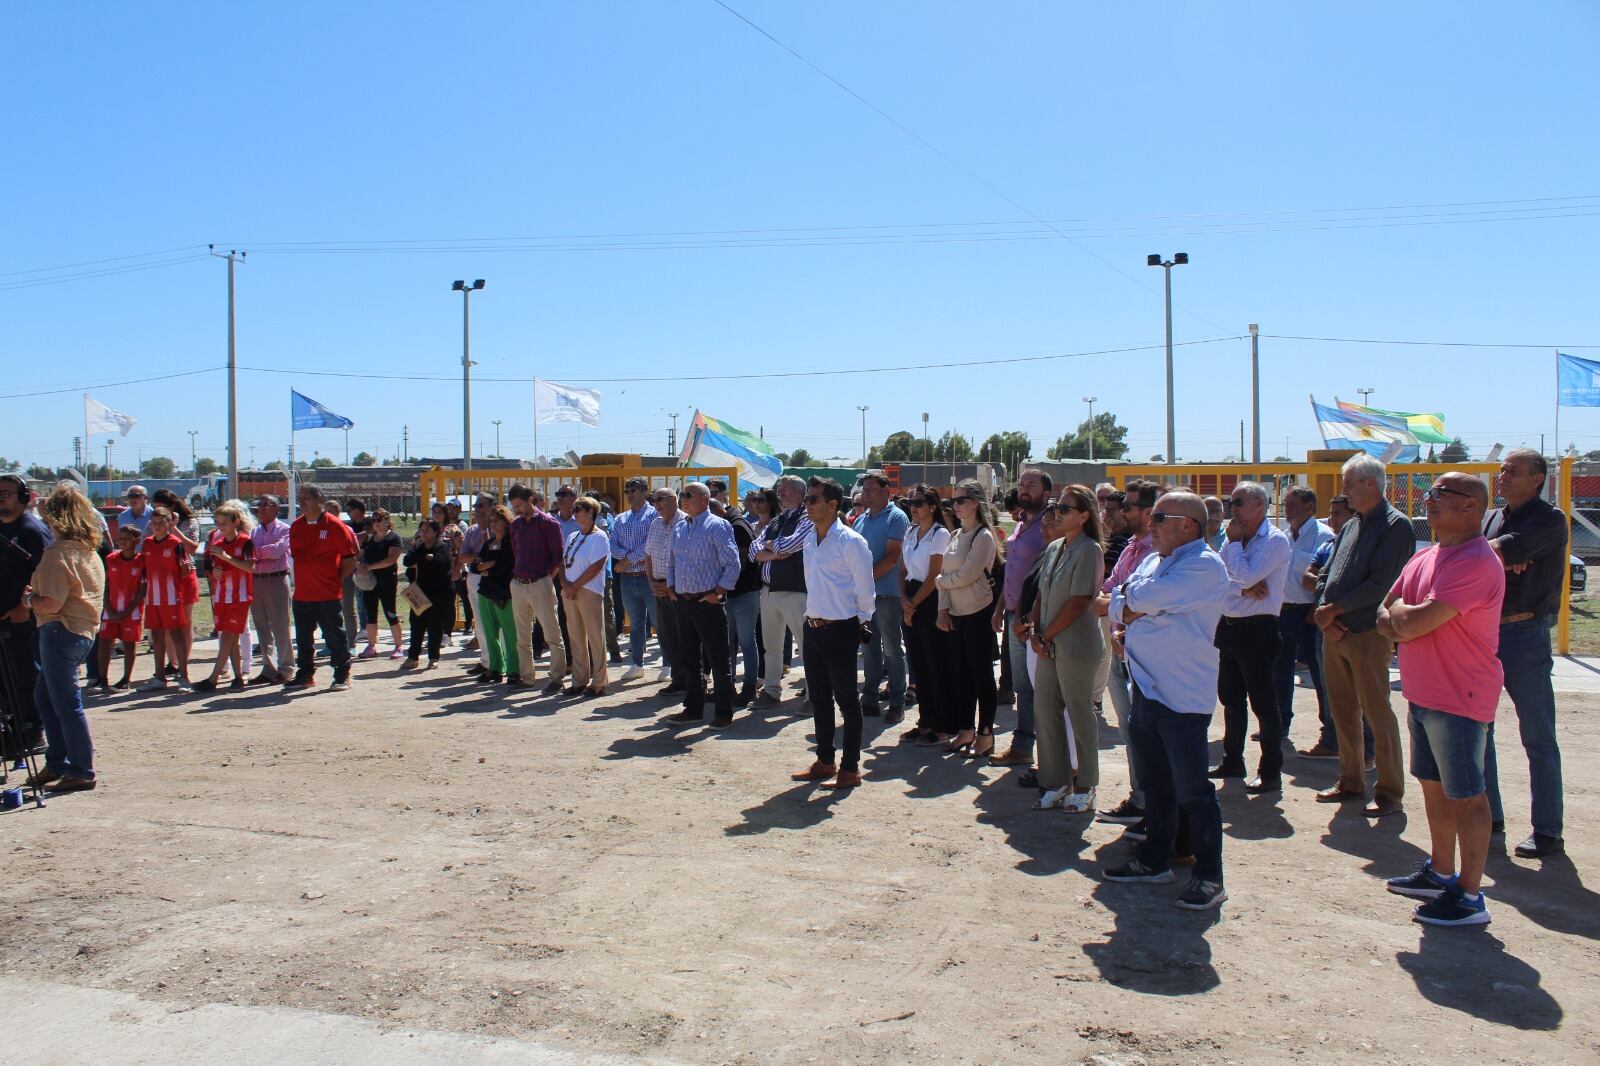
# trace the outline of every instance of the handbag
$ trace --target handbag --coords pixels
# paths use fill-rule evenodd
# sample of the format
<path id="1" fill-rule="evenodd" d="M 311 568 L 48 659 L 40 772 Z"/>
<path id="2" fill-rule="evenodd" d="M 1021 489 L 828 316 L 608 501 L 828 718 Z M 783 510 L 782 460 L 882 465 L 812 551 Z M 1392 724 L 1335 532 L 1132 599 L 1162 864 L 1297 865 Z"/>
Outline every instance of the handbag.
<path id="1" fill-rule="evenodd" d="M 422 590 L 419 585 L 413 583 L 407 585 L 401 592 L 402 597 L 416 614 L 425 614 L 432 605 L 432 601 Z"/>

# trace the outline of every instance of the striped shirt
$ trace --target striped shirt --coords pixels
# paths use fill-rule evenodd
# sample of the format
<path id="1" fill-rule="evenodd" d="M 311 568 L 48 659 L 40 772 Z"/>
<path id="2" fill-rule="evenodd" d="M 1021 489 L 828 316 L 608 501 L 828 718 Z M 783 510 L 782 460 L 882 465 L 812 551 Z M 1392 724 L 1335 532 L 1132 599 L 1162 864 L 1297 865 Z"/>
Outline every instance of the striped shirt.
<path id="1" fill-rule="evenodd" d="M 665 580 L 667 576 L 671 557 L 673 536 L 676 527 L 687 519 L 681 512 L 675 512 L 670 524 L 665 520 L 658 521 L 649 525 L 646 540 L 646 555 L 649 562 L 649 574 L 657 580 Z"/>
<path id="2" fill-rule="evenodd" d="M 610 550 L 612 558 L 628 571 L 640 571 L 643 567 L 647 550 L 646 545 L 649 532 L 657 523 L 659 516 L 653 508 L 642 505 L 636 509 L 622 512 L 613 518 L 610 531 Z"/>
<path id="3" fill-rule="evenodd" d="M 184 581 L 181 571 L 181 560 L 188 557 L 176 535 L 170 534 L 163 539 L 146 538 L 142 546 L 142 556 L 145 561 L 148 586 L 146 606 L 153 607 L 179 606 Z"/>
<path id="4" fill-rule="evenodd" d="M 251 535 L 256 563 L 255 576 L 287 572 L 290 566 L 290 525 L 275 517 L 271 522 L 258 525 Z"/>
<path id="5" fill-rule="evenodd" d="M 814 538 L 815 528 L 809 517 L 802 514 L 793 530 L 787 535 L 778 535 L 784 515 L 780 513 L 766 525 L 754 539 L 748 554 L 753 562 L 758 553 L 770 549 L 782 557 L 802 552 L 808 537 Z M 764 584 L 770 584 L 772 561 L 761 563 L 761 575 Z"/>
<path id="6" fill-rule="evenodd" d="M 215 562 L 211 571 L 212 597 L 214 605 L 249 604 L 253 598 L 253 575 L 223 562 Z M 213 532 L 209 539 L 208 554 L 218 549 L 234 559 L 249 559 L 253 557 L 253 542 L 249 536 L 237 535 L 230 541 L 223 538 L 221 532 Z"/>
<path id="7" fill-rule="evenodd" d="M 706 594 L 717 589 L 732 590 L 738 583 L 741 563 L 731 524 L 725 519 L 707 511 L 687 519 L 675 527 L 671 552 L 667 566 L 667 580 L 676 593 L 689 595 Z"/>

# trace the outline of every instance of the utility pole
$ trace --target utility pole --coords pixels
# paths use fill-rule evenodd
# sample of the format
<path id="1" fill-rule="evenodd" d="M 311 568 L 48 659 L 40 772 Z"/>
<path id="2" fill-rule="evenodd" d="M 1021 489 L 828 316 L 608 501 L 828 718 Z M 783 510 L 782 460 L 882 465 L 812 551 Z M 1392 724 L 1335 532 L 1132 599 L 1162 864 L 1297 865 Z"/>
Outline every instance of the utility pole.
<path id="1" fill-rule="evenodd" d="M 862 461 L 864 466 L 868 464 L 869 453 L 866 441 L 866 413 L 870 407 L 864 405 L 858 405 L 857 408 L 861 413 Z"/>
<path id="2" fill-rule="evenodd" d="M 409 443 L 408 426 L 403 424 L 402 443 L 402 454 L 400 458 L 402 464 L 409 462 L 410 457 L 409 448 Z"/>
<path id="3" fill-rule="evenodd" d="M 349 427 L 344 428 L 344 466 L 350 466 L 349 441 Z"/>
<path id="4" fill-rule="evenodd" d="M 84 471 L 85 477 L 87 477 L 86 462 L 84 458 L 85 453 L 84 442 L 83 438 L 75 436 L 73 439 L 74 458 L 73 465 L 79 469 Z"/>
<path id="5" fill-rule="evenodd" d="M 677 424 L 680 414 L 676 412 L 671 412 L 668 417 L 671 419 L 671 425 L 668 430 L 668 445 L 667 452 L 668 456 L 677 454 L 676 434 L 677 428 Z"/>
<path id="6" fill-rule="evenodd" d="M 255 446 L 250 446 L 250 465 L 251 469 L 255 469 L 256 462 L 255 455 Z"/>
<path id="7" fill-rule="evenodd" d="M 112 469 L 111 462 L 112 448 L 114 444 L 114 440 L 108 439 L 105 445 L 105 475 L 108 482 L 112 477 Z"/>
<path id="8" fill-rule="evenodd" d="M 929 412 L 922 412 L 922 420 L 924 428 L 924 435 L 925 453 L 924 466 L 926 467 L 931 460 L 931 446 L 929 436 Z M 926 480 L 926 469 L 924 472 L 924 480 Z"/>
<path id="9" fill-rule="evenodd" d="M 501 458 L 501 447 L 500 428 L 502 424 L 502 420 L 496 418 L 493 422 L 496 434 L 495 441 L 496 439 L 495 458 Z"/>
<path id="10" fill-rule="evenodd" d="M 1086 396 L 1082 399 L 1088 406 L 1088 459 L 1091 463 L 1094 459 L 1095 426 L 1094 421 L 1094 404 L 1098 398 L 1093 396 Z"/>
<path id="11" fill-rule="evenodd" d="M 1250 323 L 1249 330 L 1251 341 L 1252 422 L 1252 462 L 1261 463 L 1260 424 L 1259 353 L 1259 328 L 1257 323 Z M 1243 453 L 1241 447 L 1241 458 Z"/>
<path id="12" fill-rule="evenodd" d="M 1240 461 L 1244 462 L 1245 430 L 1245 422 L 1241 418 L 1240 425 Z"/>
<path id="13" fill-rule="evenodd" d="M 1178 265 L 1187 265 L 1189 261 L 1188 253 L 1178 252 L 1169 260 L 1163 260 L 1159 254 L 1147 255 L 1147 265 L 1164 268 L 1165 284 L 1166 413 L 1166 428 L 1167 448 L 1165 459 L 1168 464 L 1175 463 L 1174 367 L 1173 360 L 1171 277 L 1171 267 Z"/>
<path id="14" fill-rule="evenodd" d="M 191 474 L 198 477 L 197 472 L 196 446 L 195 442 L 198 431 L 192 430 L 186 431 L 191 438 Z"/>
<path id="15" fill-rule="evenodd" d="M 247 257 L 247 252 L 230 250 L 225 256 L 216 252 L 212 244 L 209 248 L 212 256 L 226 259 L 228 266 L 228 401 L 228 439 L 227 452 L 228 492 L 232 497 L 239 494 L 237 424 L 237 412 L 235 302 L 235 265 Z"/>
<path id="16" fill-rule="evenodd" d="M 463 445 L 462 470 L 471 470 L 471 413 L 470 368 L 472 364 L 470 357 L 470 293 L 484 289 L 486 282 L 481 278 L 473 281 L 470 286 L 463 280 L 454 280 L 451 290 L 461 292 L 463 296 Z"/>

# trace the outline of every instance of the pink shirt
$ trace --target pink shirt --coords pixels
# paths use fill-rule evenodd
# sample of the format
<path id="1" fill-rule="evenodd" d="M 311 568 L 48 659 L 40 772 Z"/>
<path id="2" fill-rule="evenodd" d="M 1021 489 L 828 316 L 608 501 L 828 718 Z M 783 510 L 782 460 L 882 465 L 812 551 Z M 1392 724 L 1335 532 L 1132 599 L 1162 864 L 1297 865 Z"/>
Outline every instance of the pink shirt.
<path id="1" fill-rule="evenodd" d="M 1148 531 L 1138 537 L 1130 540 L 1121 552 L 1115 565 L 1103 584 L 1102 591 L 1109 593 L 1128 580 L 1140 564 L 1153 548 L 1153 539 Z"/>
<path id="2" fill-rule="evenodd" d="M 1481 536 L 1452 547 L 1433 545 L 1411 557 L 1392 589 L 1409 606 L 1431 599 L 1457 609 L 1457 616 L 1426 635 L 1400 643 L 1398 653 L 1403 696 L 1409 701 L 1427 708 L 1492 723 L 1503 681 L 1503 669 L 1497 656 L 1501 610 L 1505 587 L 1505 570 L 1487 541 Z"/>

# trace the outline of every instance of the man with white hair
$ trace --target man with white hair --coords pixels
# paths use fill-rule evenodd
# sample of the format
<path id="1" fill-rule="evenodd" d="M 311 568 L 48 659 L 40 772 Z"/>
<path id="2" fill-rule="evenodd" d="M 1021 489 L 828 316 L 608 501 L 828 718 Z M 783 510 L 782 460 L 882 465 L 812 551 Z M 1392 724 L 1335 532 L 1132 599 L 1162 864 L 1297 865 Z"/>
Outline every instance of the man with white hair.
<path id="1" fill-rule="evenodd" d="M 762 565 L 764 586 L 761 595 L 761 628 L 767 649 L 762 691 L 755 701 L 756 706 L 775 705 L 782 701 L 781 681 L 784 665 L 782 652 L 785 632 L 792 634 L 795 650 L 803 663 L 806 599 L 803 551 L 806 539 L 815 533 L 805 507 L 806 481 L 796 475 L 783 475 L 775 485 L 782 511 L 774 516 L 751 546 L 750 557 Z"/>
<path id="2" fill-rule="evenodd" d="M 1224 754 L 1221 763 L 1210 771 L 1211 778 L 1245 777 L 1243 756 L 1248 728 L 1247 702 L 1258 723 L 1261 751 L 1256 777 L 1246 782 L 1246 791 L 1256 793 L 1281 791 L 1282 727 L 1274 685 L 1273 670 L 1280 643 L 1278 622 L 1292 549 L 1288 536 L 1267 520 L 1268 492 L 1259 482 L 1240 482 L 1231 493 L 1232 517 L 1224 530 L 1225 542 L 1220 553 L 1230 580 L 1215 641 L 1220 656 L 1217 692 L 1225 714 Z"/>
<path id="3" fill-rule="evenodd" d="M 1366 798 L 1361 726 L 1364 719 L 1373 733 L 1377 778 L 1373 802 L 1364 808 L 1368 817 L 1381 817 L 1403 810 L 1404 776 L 1398 722 L 1391 706 L 1388 666 L 1393 649 L 1390 639 L 1377 629 L 1378 609 L 1415 549 L 1415 536 L 1409 519 L 1386 501 L 1386 467 L 1373 456 L 1363 454 L 1350 458 L 1342 468 L 1343 492 L 1355 514 L 1338 533 L 1328 567 L 1318 576 L 1317 607 L 1311 616 L 1323 635 L 1324 682 L 1339 744 L 1340 773 L 1338 783 L 1317 793 L 1317 801 L 1332 803 Z"/>
<path id="4" fill-rule="evenodd" d="M 732 723 L 734 695 L 725 608 L 726 598 L 738 582 L 742 562 L 730 523 L 710 511 L 712 496 L 707 484 L 689 481 L 679 493 L 679 506 L 685 520 L 674 527 L 671 553 L 667 560 L 666 579 L 674 606 L 683 663 L 683 680 L 687 687 L 684 710 L 668 718 L 670 722 L 685 724 L 703 720 L 706 695 L 701 663 L 707 661 L 714 680 L 714 727 L 722 728 Z"/>
<path id="5" fill-rule="evenodd" d="M 1203 541 L 1207 514 L 1201 497 L 1182 491 L 1163 494 L 1151 514 L 1154 550 L 1112 593 L 1108 613 L 1114 624 L 1126 627 L 1122 639 L 1132 698 L 1131 746 L 1145 794 L 1146 835 L 1135 856 L 1122 866 L 1105 870 L 1103 878 L 1113 882 L 1170 883 L 1181 810 L 1187 817 L 1195 864 L 1189 884 L 1176 901 L 1180 907 L 1197 910 L 1214 909 L 1228 898 L 1223 885 L 1221 812 L 1214 787 L 1207 777 L 1208 735 L 1218 678 L 1217 626 L 1230 585 L 1227 567 Z"/>

